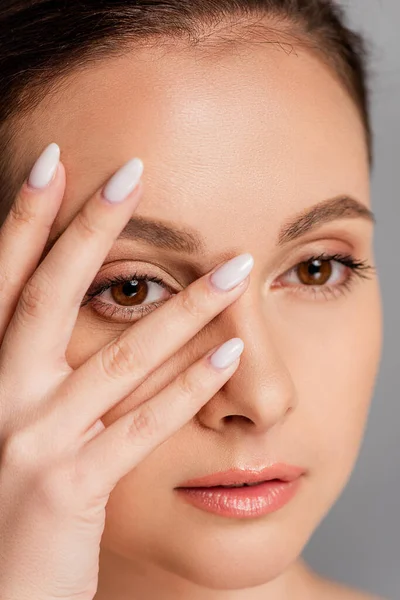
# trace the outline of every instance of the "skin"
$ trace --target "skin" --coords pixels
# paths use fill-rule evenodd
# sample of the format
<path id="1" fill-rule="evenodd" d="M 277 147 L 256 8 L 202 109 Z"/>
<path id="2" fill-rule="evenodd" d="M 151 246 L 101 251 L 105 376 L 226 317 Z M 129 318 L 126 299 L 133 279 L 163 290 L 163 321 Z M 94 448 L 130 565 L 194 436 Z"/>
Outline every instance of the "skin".
<path id="1" fill-rule="evenodd" d="M 48 96 L 29 118 L 16 143 L 28 148 L 27 169 L 48 142 L 58 142 L 67 175 L 67 191 L 50 235 L 55 235 L 69 224 L 84 202 L 125 162 L 136 155 L 144 161 L 144 194 L 135 214 L 196 230 L 203 238 L 204 250 L 194 256 L 158 248 L 133 239 L 117 240 L 99 272 L 105 276 L 125 275 L 139 267 L 147 274 L 159 276 L 177 293 L 218 263 L 248 251 L 256 259 L 247 290 L 134 392 L 142 402 L 155 394 L 213 346 L 237 335 L 246 345 L 237 371 L 196 416 L 118 483 L 110 496 L 100 558 L 100 577 L 96 600 L 144 598 L 207 600 L 267 600 L 370 597 L 316 576 L 299 557 L 308 540 L 341 494 L 350 477 L 360 449 L 381 354 L 382 323 L 379 281 L 373 272 L 368 279 L 354 279 L 351 289 L 335 296 L 315 296 L 304 284 L 287 282 L 287 272 L 316 253 L 348 253 L 374 267 L 373 223 L 361 218 L 336 219 L 279 248 L 276 242 L 281 225 L 326 199 L 346 193 L 370 208 L 369 170 L 363 129 L 356 107 L 333 73 L 316 57 L 301 49 L 289 54 L 266 44 L 211 55 L 191 48 L 131 50 L 126 56 L 103 61 L 69 77 L 61 91 Z M 282 509 L 261 519 L 233 520 L 205 513 L 178 500 L 172 490 L 185 480 L 235 467 L 263 467 L 277 461 L 301 465 L 306 471 L 299 494 Z M 98 314 L 91 305 L 82 307 L 68 349 L 68 361 L 75 369 L 133 323 Z M 132 397 L 127 397 L 102 418 L 107 427 L 132 408 Z M 104 302 L 116 303 L 108 294 Z M 154 340 L 162 344 L 160 332 Z"/>

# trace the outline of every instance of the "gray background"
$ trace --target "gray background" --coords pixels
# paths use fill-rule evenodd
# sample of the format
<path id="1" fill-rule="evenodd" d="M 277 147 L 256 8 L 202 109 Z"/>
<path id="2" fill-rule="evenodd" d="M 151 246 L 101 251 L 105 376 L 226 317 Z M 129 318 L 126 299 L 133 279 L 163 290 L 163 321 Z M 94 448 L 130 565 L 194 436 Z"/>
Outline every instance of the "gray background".
<path id="1" fill-rule="evenodd" d="M 358 462 L 351 478 L 339 500 L 312 537 L 303 554 L 306 561 L 318 572 L 325 576 L 364 590 L 385 596 L 391 600 L 400 600 L 400 472 L 399 429 L 400 421 L 399 382 L 400 370 L 399 347 L 400 324 L 399 311 L 399 276 L 397 271 L 400 253 L 394 242 L 400 238 L 398 230 L 400 218 L 399 183 L 400 129 L 399 110 L 400 88 L 400 0 L 344 0 L 339 3 L 346 7 L 350 24 L 367 35 L 372 43 L 373 126 L 375 137 L 375 164 L 372 176 L 372 207 L 377 216 L 375 248 L 383 295 L 384 319 L 384 344 L 382 360 L 365 437 Z"/>

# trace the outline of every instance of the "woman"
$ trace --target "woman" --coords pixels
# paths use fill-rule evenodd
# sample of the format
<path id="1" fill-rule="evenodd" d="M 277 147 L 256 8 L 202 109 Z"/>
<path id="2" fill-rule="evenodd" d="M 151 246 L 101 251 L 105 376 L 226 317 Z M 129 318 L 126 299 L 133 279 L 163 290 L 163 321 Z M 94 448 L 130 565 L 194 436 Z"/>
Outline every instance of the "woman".
<path id="1" fill-rule="evenodd" d="M 0 586 L 3 600 L 41 599 L 344 600 L 373 598 L 366 593 L 320 577 L 301 559 L 301 552 L 350 479 L 360 449 L 381 354 L 381 302 L 373 251 L 374 216 L 371 210 L 369 175 L 372 153 L 363 39 L 346 27 L 338 7 L 324 0 L 172 0 L 168 1 L 95 0 L 66 3 L 55 0 L 9 0 L 0 8 L 1 138 L 0 334 L 1 354 Z"/>

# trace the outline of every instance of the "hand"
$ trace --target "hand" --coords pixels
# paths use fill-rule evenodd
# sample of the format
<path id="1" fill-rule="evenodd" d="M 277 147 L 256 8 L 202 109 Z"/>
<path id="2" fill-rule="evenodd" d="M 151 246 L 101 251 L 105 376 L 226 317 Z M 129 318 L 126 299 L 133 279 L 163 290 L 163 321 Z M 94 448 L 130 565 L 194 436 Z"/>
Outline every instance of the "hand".
<path id="1" fill-rule="evenodd" d="M 183 372 L 167 387 L 105 428 L 100 418 L 136 388 L 150 375 L 247 289 L 252 257 L 246 254 L 247 264 L 236 257 L 219 271 L 219 282 L 231 283 L 231 291 L 221 291 L 211 283 L 209 274 L 198 279 L 163 305 L 131 326 L 75 370 L 68 364 L 65 354 L 83 298 L 114 242 L 137 206 L 142 193 L 141 160 L 130 161 L 86 203 L 41 262 L 41 257 L 65 190 L 65 173 L 56 144 L 50 144 L 35 164 L 29 182 L 24 183 L 0 231 L 0 587 L 2 600 L 63 599 L 92 600 L 97 590 L 100 543 L 105 521 L 105 508 L 110 494 L 117 482 L 158 446 L 189 421 L 232 375 L 237 368 L 244 344 L 237 338 L 228 344 L 225 353 L 216 352 L 216 367 L 209 360 L 213 349 Z M 165 333 L 160 344 L 151 343 L 161 328 Z"/>

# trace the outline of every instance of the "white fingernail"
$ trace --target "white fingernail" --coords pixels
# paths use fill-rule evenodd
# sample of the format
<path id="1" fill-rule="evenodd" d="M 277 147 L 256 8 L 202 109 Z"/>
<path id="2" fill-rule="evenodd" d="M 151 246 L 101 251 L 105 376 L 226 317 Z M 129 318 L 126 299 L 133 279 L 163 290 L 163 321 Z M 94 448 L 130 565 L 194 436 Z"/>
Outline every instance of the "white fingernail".
<path id="1" fill-rule="evenodd" d="M 249 253 L 244 253 L 246 254 L 239 255 L 226 262 L 216 271 L 211 276 L 211 281 L 217 288 L 224 291 L 228 291 L 242 282 L 250 273 L 254 265 L 254 261 L 253 256 Z"/>
<path id="2" fill-rule="evenodd" d="M 141 177 L 143 170 L 143 163 L 141 159 L 137 158 L 133 158 L 118 170 L 111 178 L 106 185 L 103 191 L 103 195 L 109 202 L 114 203 L 121 202 L 126 199 L 135 188 Z"/>
<path id="3" fill-rule="evenodd" d="M 49 185 L 53 178 L 56 172 L 60 157 L 60 148 L 56 143 L 52 143 L 46 147 L 35 163 L 31 171 L 28 181 L 29 185 L 34 188 L 41 189 Z"/>
<path id="4" fill-rule="evenodd" d="M 244 344 L 241 338 L 232 338 L 226 342 L 221 346 L 211 355 L 210 360 L 213 366 L 219 369 L 224 369 L 230 366 L 242 353 L 244 348 Z"/>

